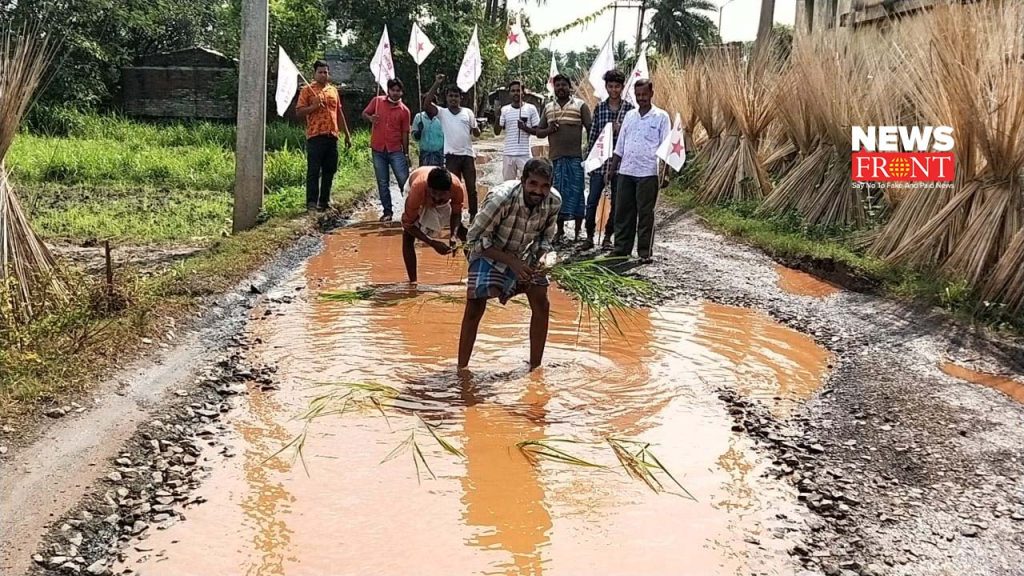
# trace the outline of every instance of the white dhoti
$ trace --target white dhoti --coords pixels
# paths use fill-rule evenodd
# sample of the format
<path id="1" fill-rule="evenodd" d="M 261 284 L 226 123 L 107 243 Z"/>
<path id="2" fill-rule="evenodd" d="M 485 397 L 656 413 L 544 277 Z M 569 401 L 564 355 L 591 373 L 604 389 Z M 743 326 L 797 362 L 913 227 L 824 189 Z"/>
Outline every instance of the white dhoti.
<path id="1" fill-rule="evenodd" d="M 440 206 L 425 206 L 421 207 L 418 220 L 416 226 L 429 237 L 437 237 L 441 231 L 449 227 L 452 211 L 450 202 Z"/>

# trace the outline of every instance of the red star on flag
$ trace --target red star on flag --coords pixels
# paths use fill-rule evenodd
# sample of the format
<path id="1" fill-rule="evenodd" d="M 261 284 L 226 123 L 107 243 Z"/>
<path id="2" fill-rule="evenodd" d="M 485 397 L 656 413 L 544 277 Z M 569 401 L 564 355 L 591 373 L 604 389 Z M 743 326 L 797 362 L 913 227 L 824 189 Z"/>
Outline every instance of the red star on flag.
<path id="1" fill-rule="evenodd" d="M 634 71 L 634 77 L 639 78 L 641 77 L 641 73 L 639 70 L 635 70 L 637 71 Z"/>
<path id="2" fill-rule="evenodd" d="M 519 44 L 518 35 L 512 32 L 510 32 L 508 36 L 508 42 L 510 43 L 514 43 Z"/>
<path id="3" fill-rule="evenodd" d="M 680 139 L 677 139 L 672 142 L 672 147 L 671 154 L 675 156 L 680 156 L 683 151 L 683 145 Z"/>
<path id="4" fill-rule="evenodd" d="M 417 53 L 421 52 L 424 48 L 424 44 L 422 42 L 418 42 L 417 45 L 417 50 L 416 48 Z"/>

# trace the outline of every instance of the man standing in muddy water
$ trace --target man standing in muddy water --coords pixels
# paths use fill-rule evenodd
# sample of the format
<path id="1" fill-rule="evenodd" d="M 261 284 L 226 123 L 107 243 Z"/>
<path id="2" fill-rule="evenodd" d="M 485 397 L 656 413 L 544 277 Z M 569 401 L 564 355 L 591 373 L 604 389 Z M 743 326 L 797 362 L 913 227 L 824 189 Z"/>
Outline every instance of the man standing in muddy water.
<path id="1" fill-rule="evenodd" d="M 464 185 L 444 167 L 422 166 L 411 172 L 405 188 L 405 208 L 402 216 L 403 234 L 403 257 L 409 280 L 414 285 L 417 281 L 417 259 L 415 251 L 415 240 L 421 240 L 441 255 L 450 254 L 454 248 L 456 238 L 466 239 L 465 229 L 461 224 L 461 217 L 466 195 Z M 450 232 L 448 243 L 435 239 L 447 222 Z"/>
<path id="2" fill-rule="evenodd" d="M 492 189 L 486 198 L 475 221 L 469 230 L 467 240 L 469 267 L 467 286 L 467 301 L 461 328 L 458 357 L 459 370 L 466 370 L 474 348 L 479 326 L 486 310 L 488 300 L 496 297 L 503 306 L 513 296 L 525 293 L 531 309 L 529 363 L 531 370 L 540 366 L 547 338 L 550 309 L 547 291 L 549 280 L 540 267 L 541 259 L 551 251 L 562 201 L 558 191 L 552 187 L 553 167 L 548 160 L 533 158 L 526 163 L 520 180 L 511 180 Z"/>

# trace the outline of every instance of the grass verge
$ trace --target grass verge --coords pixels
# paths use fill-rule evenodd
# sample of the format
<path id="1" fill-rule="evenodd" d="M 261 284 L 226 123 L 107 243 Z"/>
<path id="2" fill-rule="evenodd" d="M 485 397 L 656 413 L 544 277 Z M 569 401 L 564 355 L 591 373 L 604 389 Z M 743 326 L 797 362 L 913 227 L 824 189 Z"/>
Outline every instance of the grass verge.
<path id="1" fill-rule="evenodd" d="M 705 205 L 698 203 L 685 178 L 669 187 L 668 196 L 676 207 L 696 213 L 713 229 L 737 238 L 763 251 L 774 259 L 859 290 L 872 288 L 895 298 L 943 307 L 960 320 L 970 322 L 979 321 L 995 329 L 1024 333 L 1024 319 L 1012 317 L 1001 305 L 985 301 L 969 290 L 965 282 L 943 278 L 933 271 L 915 269 L 896 265 L 866 254 L 858 246 L 857 233 L 850 230 L 807 227 L 796 214 L 780 217 L 762 217 L 755 214 L 757 203 L 736 203 L 725 205 Z"/>
<path id="2" fill-rule="evenodd" d="M 46 238 L 74 241 L 112 239 L 121 245 L 154 246 L 170 243 L 199 245 L 205 248 L 174 263 L 146 269 L 130 265 L 116 271 L 114 292 L 108 291 L 103 278 L 78 270 L 70 271 L 74 293 L 67 303 L 53 304 L 29 325 L 13 325 L 0 321 L 0 422 L 22 417 L 44 402 L 64 405 L 106 373 L 181 329 L 183 322 L 203 305 L 205 298 L 231 288 L 315 225 L 310 217 L 296 217 L 305 213 L 304 182 L 305 160 L 301 150 L 284 149 L 268 155 L 268 193 L 264 200 L 263 222 L 253 230 L 229 237 L 231 210 L 230 179 L 233 172 L 233 152 L 223 146 L 227 128 L 203 125 L 196 135 L 176 126 L 168 129 L 102 118 L 80 138 L 19 137 L 23 150 L 10 165 L 20 172 L 19 188 L 35 228 Z M 332 194 L 335 205 L 346 209 L 367 192 L 374 182 L 368 150 L 368 133 L 355 135 L 352 151 L 343 151 Z M 30 150 L 39 153 L 56 140 L 84 171 L 82 180 L 34 178 Z M 137 162 L 120 171 L 110 158 L 132 153 L 133 145 L 144 152 L 136 157 Z M 163 166 L 174 166 L 167 181 L 146 177 Z M 296 126 L 278 130 L 282 139 L 303 133 Z M 284 164 L 280 181 L 272 181 L 275 158 Z M 112 129 L 107 140 L 94 140 L 104 127 Z M 190 142 L 177 147 L 171 144 L 175 138 Z M 6 288 L 0 285 L 0 303 Z"/>

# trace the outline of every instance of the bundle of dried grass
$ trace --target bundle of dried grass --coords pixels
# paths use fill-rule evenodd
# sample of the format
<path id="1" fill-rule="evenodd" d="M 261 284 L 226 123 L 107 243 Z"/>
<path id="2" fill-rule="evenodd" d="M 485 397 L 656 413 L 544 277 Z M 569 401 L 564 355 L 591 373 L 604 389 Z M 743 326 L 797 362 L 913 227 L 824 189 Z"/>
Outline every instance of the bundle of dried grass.
<path id="1" fill-rule="evenodd" d="M 710 56 L 708 69 L 713 89 L 727 127 L 726 134 L 706 169 L 706 175 L 697 196 L 702 202 L 713 203 L 761 199 L 771 192 L 771 182 L 761 154 L 762 142 L 775 116 L 774 100 L 783 61 L 773 49 L 756 50 L 745 62 L 724 52 Z"/>
<path id="2" fill-rule="evenodd" d="M 700 126 L 701 137 L 696 139 L 695 144 L 700 155 L 706 158 L 714 156 L 718 146 L 724 126 L 714 95 L 711 90 L 707 63 L 703 58 L 693 61 L 685 75 L 692 100 L 691 106 Z"/>
<path id="3" fill-rule="evenodd" d="M 906 89 L 919 104 L 924 123 L 952 124 L 957 142 L 957 181 L 952 193 L 940 194 L 927 190 L 902 204 L 898 221 L 913 231 L 892 249 L 901 233 L 889 230 L 879 238 L 874 249 L 896 261 L 917 264 L 940 264 L 948 276 L 962 279 L 991 298 L 997 298 L 1016 312 L 1024 308 L 1024 291 L 1020 281 L 1024 258 L 1024 190 L 1021 180 L 1024 169 L 1024 6 L 1017 3 L 985 3 L 976 5 L 945 7 L 930 14 L 926 42 L 905 45 L 905 62 L 900 68 Z M 938 198 L 930 200 L 918 197 L 930 192 Z"/>
<path id="4" fill-rule="evenodd" d="M 791 65 L 784 77 L 775 103 L 792 141 L 800 154 L 800 158 L 767 198 L 760 211 L 765 214 L 779 214 L 796 210 L 809 224 L 821 226 L 860 226 L 866 222 L 865 193 L 851 185 L 851 146 L 850 127 L 856 125 L 889 125 L 899 98 L 885 89 L 890 72 L 877 32 L 867 31 L 854 34 L 838 34 L 826 32 L 801 37 L 794 46 Z"/>
<path id="5" fill-rule="evenodd" d="M 61 278 L 54 258 L 43 242 L 31 228 L 10 181 L 10 175 L 3 161 L 57 47 L 38 27 L 28 27 L 18 30 L 5 29 L 2 33 L 2 45 L 0 49 L 0 293 L 3 297 L 0 303 L 0 323 L 9 322 L 22 323 L 28 321 L 43 308 L 47 300 L 67 298 L 67 289 Z"/>
<path id="6" fill-rule="evenodd" d="M 675 63 L 684 61 L 680 59 L 666 59 L 659 62 L 657 67 L 652 71 L 652 81 L 656 90 L 656 104 L 670 113 L 670 117 L 674 118 L 676 113 L 680 114 L 684 130 L 684 143 L 686 150 L 691 151 L 695 150 L 695 141 L 694 132 L 698 126 L 699 119 L 694 106 L 694 87 L 699 85 L 700 70 L 692 62 L 684 64 L 685 68 L 681 68 Z"/>

